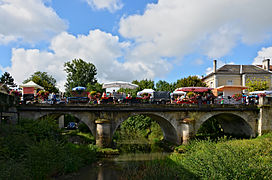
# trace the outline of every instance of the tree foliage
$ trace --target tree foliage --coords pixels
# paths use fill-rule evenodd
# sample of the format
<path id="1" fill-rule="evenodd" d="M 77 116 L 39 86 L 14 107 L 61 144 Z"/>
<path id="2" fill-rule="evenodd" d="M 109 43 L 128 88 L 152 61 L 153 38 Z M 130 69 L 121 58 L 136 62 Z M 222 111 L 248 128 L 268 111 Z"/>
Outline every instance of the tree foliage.
<path id="1" fill-rule="evenodd" d="M 266 90 L 270 87 L 269 86 L 268 84 L 269 84 L 267 79 L 263 80 L 265 79 L 256 78 L 252 78 L 254 79 L 247 79 L 246 86 L 250 87 L 249 88 L 248 90 L 249 92 L 256 91 Z"/>
<path id="2" fill-rule="evenodd" d="M 152 121 L 150 117 L 142 115 L 138 115 L 130 117 L 125 121 L 123 122 L 121 128 L 124 129 L 131 130 L 135 130 L 139 131 L 144 130 L 150 127 Z"/>
<path id="3" fill-rule="evenodd" d="M 32 81 L 37 84 L 43 87 L 45 90 L 50 92 L 51 94 L 52 92 L 57 93 L 59 91 L 57 87 L 56 86 L 56 79 L 50 75 L 46 72 L 42 72 L 38 71 L 36 72 L 27 79 L 24 81 L 22 82 L 24 83 L 28 83 L 26 82 Z"/>
<path id="4" fill-rule="evenodd" d="M 96 83 L 93 85 L 89 83 L 87 85 L 87 91 L 89 92 L 93 91 L 100 92 L 100 93 L 104 92 L 104 89 L 102 87 L 103 85 L 97 82 L 98 83 Z"/>
<path id="5" fill-rule="evenodd" d="M 177 80 L 176 88 L 177 86 L 177 88 L 182 87 L 205 87 L 207 86 L 206 83 L 202 82 L 202 80 L 197 76 L 188 76 L 188 77 Z"/>
<path id="6" fill-rule="evenodd" d="M 171 92 L 175 90 L 176 88 L 176 83 L 168 83 L 167 81 L 159 80 L 156 84 L 156 90 L 159 91 L 169 91 Z"/>
<path id="7" fill-rule="evenodd" d="M 75 59 L 70 62 L 66 62 L 64 65 L 66 73 L 67 73 L 67 81 L 65 85 L 66 89 L 66 91 L 69 95 L 69 93 L 72 89 L 73 88 L 79 86 L 87 87 L 88 86 L 95 85 L 97 82 L 97 80 L 95 76 L 97 75 L 97 70 L 94 64 L 83 61 L 85 60 L 79 59 Z"/>
<path id="8" fill-rule="evenodd" d="M 0 82 L 7 85 L 7 86 L 16 87 L 17 86 L 14 81 L 13 77 L 9 74 L 11 73 L 6 72 L 1 76 L 0 81 Z"/>
<path id="9" fill-rule="evenodd" d="M 155 86 L 154 81 L 145 79 L 140 81 L 136 80 L 132 81 L 132 83 L 138 85 L 139 87 L 138 86 L 137 91 L 140 91 L 144 89 L 155 89 Z"/>

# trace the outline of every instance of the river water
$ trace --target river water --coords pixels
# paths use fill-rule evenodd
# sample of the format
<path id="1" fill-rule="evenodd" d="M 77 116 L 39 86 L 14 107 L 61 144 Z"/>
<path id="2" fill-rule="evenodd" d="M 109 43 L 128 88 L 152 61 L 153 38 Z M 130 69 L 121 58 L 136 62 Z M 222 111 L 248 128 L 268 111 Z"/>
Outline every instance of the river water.
<path id="1" fill-rule="evenodd" d="M 162 159 L 169 155 L 169 153 L 139 153 L 135 154 L 126 154 L 115 157 L 104 159 L 101 160 L 90 166 L 82 168 L 79 172 L 76 173 L 63 176 L 57 178 L 57 180 L 119 180 L 126 179 L 126 177 L 124 177 L 124 168 L 132 165 L 133 167 L 133 163 L 137 162 L 137 163 L 145 161 L 150 161 L 158 159 Z"/>

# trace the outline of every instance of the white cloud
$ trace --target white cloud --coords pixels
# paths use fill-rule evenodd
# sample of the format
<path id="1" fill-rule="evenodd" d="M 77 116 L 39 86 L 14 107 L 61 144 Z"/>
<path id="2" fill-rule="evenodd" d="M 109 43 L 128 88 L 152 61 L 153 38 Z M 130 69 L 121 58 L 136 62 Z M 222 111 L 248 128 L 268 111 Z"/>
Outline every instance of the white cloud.
<path id="1" fill-rule="evenodd" d="M 0 44 L 5 38 L 4 44 L 10 41 L 18 40 L 22 40 L 28 42 L 33 42 L 39 40 L 46 40 L 51 37 L 65 30 L 66 30 L 67 26 L 63 20 L 59 18 L 55 11 L 51 8 L 44 5 L 43 0 L 0 0 Z"/>
<path id="2" fill-rule="evenodd" d="M 269 59 L 272 60 L 272 47 L 266 47 L 268 48 L 263 48 L 258 52 L 258 56 L 254 59 L 253 64 L 256 64 L 261 65 L 263 60 L 265 59 Z"/>
<path id="3" fill-rule="evenodd" d="M 196 65 L 201 65 L 205 62 L 201 59 L 197 59 L 192 62 L 192 63 Z"/>
<path id="4" fill-rule="evenodd" d="M 12 36 L 5 36 L 1 34 L 0 35 L 0 45 L 5 45 L 13 41 L 16 41 L 16 37 Z"/>
<path id="5" fill-rule="evenodd" d="M 87 35 L 81 35 L 75 36 L 64 32 L 55 37 L 51 42 L 51 47 L 50 45 L 51 52 L 47 51 L 41 51 L 37 49 L 32 49 L 14 48 L 12 51 L 12 66 L 4 68 L 4 70 L 10 72 L 18 84 L 27 78 L 36 71 L 44 71 L 56 78 L 61 89 L 63 90 L 63 86 L 66 80 L 66 74 L 63 70 L 64 63 L 75 58 L 79 58 L 92 63 L 97 67 L 99 82 L 115 81 L 118 80 L 131 81 L 135 79 L 152 78 L 161 74 L 164 72 L 168 71 L 166 66 L 164 60 L 160 60 L 154 59 L 154 62 L 144 62 L 144 60 L 135 61 L 138 59 L 127 60 L 123 62 L 117 60 L 120 58 L 124 58 L 123 56 L 131 45 L 127 42 L 120 42 L 118 37 L 98 30 L 93 30 Z"/>
<path id="6" fill-rule="evenodd" d="M 159 57 L 181 57 L 188 53 L 197 52 L 203 53 L 212 58 L 218 58 L 227 54 L 239 42 L 248 44 L 261 42 L 271 33 L 272 23 L 271 25 L 272 14 L 270 8 L 272 5 L 272 0 L 245 0 L 241 1 L 233 0 L 207 0 L 203 1 L 195 0 L 159 0 L 157 4 L 149 4 L 144 14 L 137 14 L 121 18 L 119 31 L 121 35 L 127 38 L 133 39 L 136 43 L 135 51 L 143 50 L 145 54 L 155 54 Z"/>
<path id="7" fill-rule="evenodd" d="M 111 12 L 115 12 L 114 11 L 122 9 L 123 5 L 121 1 L 122 0 L 86 0 L 86 1 L 89 5 L 95 9 L 99 9 L 97 10 L 103 9 L 107 9 Z"/>

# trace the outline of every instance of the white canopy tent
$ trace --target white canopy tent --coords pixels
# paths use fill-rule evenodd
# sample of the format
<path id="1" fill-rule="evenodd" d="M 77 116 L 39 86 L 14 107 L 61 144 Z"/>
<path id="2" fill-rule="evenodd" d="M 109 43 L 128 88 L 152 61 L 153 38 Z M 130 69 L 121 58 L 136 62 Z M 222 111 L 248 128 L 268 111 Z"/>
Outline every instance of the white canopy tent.
<path id="1" fill-rule="evenodd" d="M 27 87 L 34 87 L 36 89 L 40 89 L 44 90 L 45 89 L 41 86 L 40 86 L 32 81 L 30 81 L 27 83 L 19 86 L 20 88 Z"/>

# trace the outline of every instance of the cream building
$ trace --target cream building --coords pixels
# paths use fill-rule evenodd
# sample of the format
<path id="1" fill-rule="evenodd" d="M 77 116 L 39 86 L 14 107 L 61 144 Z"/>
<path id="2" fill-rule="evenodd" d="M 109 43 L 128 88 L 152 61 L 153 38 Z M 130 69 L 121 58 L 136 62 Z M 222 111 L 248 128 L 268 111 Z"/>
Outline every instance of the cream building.
<path id="1" fill-rule="evenodd" d="M 215 88 L 219 88 L 223 86 L 226 87 L 242 87 L 246 86 L 247 80 L 256 78 L 259 79 L 267 80 L 269 85 L 269 89 L 271 89 L 272 85 L 272 71 L 270 71 L 270 61 L 271 60 L 267 59 L 263 61 L 263 65 L 225 65 L 217 69 L 217 62 L 215 59 L 213 62 L 213 72 L 209 74 L 203 78 L 201 79 L 209 86 L 207 87 Z"/>

